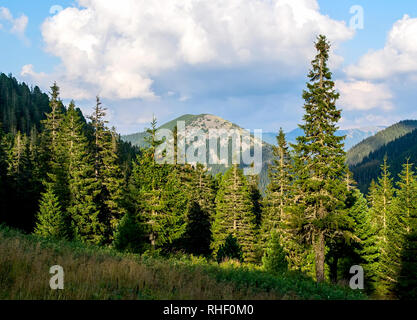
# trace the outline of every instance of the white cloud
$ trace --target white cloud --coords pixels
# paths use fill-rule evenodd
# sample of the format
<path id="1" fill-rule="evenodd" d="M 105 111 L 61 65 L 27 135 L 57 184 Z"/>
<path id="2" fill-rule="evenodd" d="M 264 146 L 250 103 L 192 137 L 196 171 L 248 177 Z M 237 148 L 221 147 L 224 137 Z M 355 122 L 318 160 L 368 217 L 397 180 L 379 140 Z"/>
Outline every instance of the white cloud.
<path id="1" fill-rule="evenodd" d="M 417 73 L 417 18 L 411 18 L 406 14 L 402 19 L 397 21 L 393 26 L 388 35 L 386 43 L 383 49 L 370 52 L 363 56 L 357 64 L 349 66 L 346 70 L 348 76 L 357 78 L 370 80 L 377 79 L 385 79 L 396 75 Z"/>
<path id="2" fill-rule="evenodd" d="M 314 52 L 312 43 L 316 35 L 324 32 L 335 45 L 352 37 L 354 33 L 342 22 L 333 20 L 329 17 L 321 14 L 316 0 L 206 0 L 159 0 L 147 1 L 125 0 L 78 0 L 79 6 L 65 9 L 45 21 L 41 29 L 47 51 L 61 58 L 62 64 L 54 76 L 60 83 L 62 78 L 74 87 L 81 87 L 93 96 L 97 94 L 110 99 L 129 99 L 133 98 L 154 99 L 155 95 L 152 85 L 155 77 L 168 70 L 177 70 L 183 66 L 224 67 L 248 65 L 252 63 L 272 61 L 288 69 L 296 69 L 307 65 Z M 335 57 L 335 63 L 340 63 L 340 57 Z M 69 95 L 69 91 L 63 90 L 63 95 Z M 33 73 L 32 77 L 36 80 L 37 73 Z"/>
<path id="3" fill-rule="evenodd" d="M 19 17 L 18 18 L 14 18 L 9 9 L 4 7 L 0 7 L 0 20 L 2 20 L 6 21 L 9 27 L 9 32 L 18 36 L 18 37 L 26 42 L 28 42 L 28 41 L 25 36 L 25 31 L 28 24 L 28 18 L 27 16 L 23 14 Z M 4 25 L 0 25 L 0 29 L 4 29 Z"/>
<path id="4" fill-rule="evenodd" d="M 377 84 L 367 81 L 354 81 L 356 80 L 348 81 L 338 80 L 335 84 L 337 89 L 340 93 L 340 98 L 339 103 L 342 108 L 347 111 L 358 110 L 369 110 L 377 108 L 384 110 L 389 110 L 393 108 L 392 100 L 393 96 L 392 92 L 386 84 Z"/>

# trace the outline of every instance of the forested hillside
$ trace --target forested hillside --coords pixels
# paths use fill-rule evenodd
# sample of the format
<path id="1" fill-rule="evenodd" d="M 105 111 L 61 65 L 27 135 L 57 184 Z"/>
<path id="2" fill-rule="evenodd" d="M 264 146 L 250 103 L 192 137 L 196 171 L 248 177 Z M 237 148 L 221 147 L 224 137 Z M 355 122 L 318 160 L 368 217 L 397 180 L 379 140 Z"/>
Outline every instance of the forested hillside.
<path id="1" fill-rule="evenodd" d="M 48 192 L 53 184 L 68 196 L 68 180 L 77 168 L 83 174 L 87 153 L 93 151 L 94 131 L 94 122 L 88 123 L 80 110 L 72 102 L 67 109 L 59 98 L 59 89 L 56 85 L 51 88 L 51 99 L 36 86 L 32 91 L 23 83 L 18 83 L 14 77 L 0 74 L 0 113 L 4 122 L 0 122 L 0 221 L 29 232 L 33 231 L 36 221 L 36 215 L 41 197 L 46 201 L 54 200 Z M 113 133 L 113 148 L 109 144 L 106 148 L 112 148 L 117 155 L 117 162 L 120 166 L 121 174 L 126 179 L 130 171 L 132 160 L 139 151 L 128 143 L 121 141 L 117 134 Z M 54 160 L 52 149 L 56 143 L 56 148 L 60 148 L 60 160 Z M 64 162 L 69 172 L 62 171 Z M 73 163 L 69 161 L 78 161 Z"/>
<path id="2" fill-rule="evenodd" d="M 47 94 L 41 92 L 39 87 L 30 88 L 24 83 L 19 83 L 11 75 L 7 76 L 1 72 L 0 77 L 0 122 L 4 131 L 13 133 L 14 134 L 19 131 L 28 135 L 29 135 L 34 126 L 38 131 L 41 120 L 45 119 L 45 113 L 49 112 L 49 99 Z"/>
<path id="3" fill-rule="evenodd" d="M 380 167 L 383 163 L 385 155 L 387 158 L 387 162 L 395 181 L 398 181 L 398 174 L 402 171 L 402 166 L 408 159 L 410 163 L 416 164 L 417 154 L 417 129 L 381 147 L 367 156 L 359 163 L 351 167 L 351 170 L 360 190 L 365 193 L 367 192 L 372 180 L 376 180 L 378 178 L 380 171 Z"/>
<path id="4" fill-rule="evenodd" d="M 411 132 L 417 128 L 417 120 L 404 120 L 385 129 L 370 137 L 366 139 L 349 150 L 347 154 L 347 165 L 352 166 L 359 164 L 366 157 L 373 152 L 377 150 L 387 144 Z"/>

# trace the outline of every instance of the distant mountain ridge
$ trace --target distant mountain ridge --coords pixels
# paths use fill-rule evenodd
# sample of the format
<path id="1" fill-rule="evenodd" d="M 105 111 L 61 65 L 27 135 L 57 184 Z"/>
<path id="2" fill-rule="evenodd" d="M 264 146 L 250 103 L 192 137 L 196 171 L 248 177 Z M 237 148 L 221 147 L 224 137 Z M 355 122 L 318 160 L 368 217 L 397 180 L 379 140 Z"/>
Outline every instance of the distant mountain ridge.
<path id="1" fill-rule="evenodd" d="M 208 114 L 195 115 L 187 114 L 161 125 L 158 129 L 170 129 L 172 132 L 178 121 L 185 121 L 185 130 L 187 131 L 191 129 L 199 129 L 207 133 L 209 129 L 228 130 L 233 129 L 238 131 L 242 135 L 247 134 L 247 131 L 239 126 L 231 122 L 214 115 Z M 259 184 L 262 189 L 267 185 L 267 173 L 268 163 L 272 157 L 272 146 L 265 142 L 256 138 L 251 135 L 250 140 L 252 146 L 256 143 L 262 145 L 262 170 L 260 174 L 260 180 Z M 146 147 L 145 138 L 147 134 L 146 132 L 141 132 L 139 133 L 123 136 L 122 137 L 123 140 L 139 147 Z M 229 163 L 226 167 L 224 164 L 208 164 L 209 172 L 214 175 L 220 172 L 224 173 L 231 164 L 231 152 L 229 148 Z M 241 168 L 249 167 L 249 164 L 244 164 L 241 162 Z M 250 146 L 246 145 L 242 145 L 242 149 L 252 148 Z"/>
<path id="2" fill-rule="evenodd" d="M 401 171 L 403 165 L 408 159 L 410 164 L 417 165 L 417 131 L 416 129 L 382 146 L 368 155 L 359 163 L 350 167 L 354 178 L 357 183 L 359 188 L 362 192 L 366 193 L 372 180 L 376 181 L 380 174 L 380 167 L 385 156 L 387 157 L 387 162 L 389 166 L 389 170 L 394 181 L 398 181 L 398 175 Z"/>
<path id="3" fill-rule="evenodd" d="M 345 143 L 345 150 L 348 150 L 365 139 L 374 135 L 387 127 L 382 126 L 370 126 L 372 127 L 356 128 L 352 129 L 338 130 L 336 135 L 342 136 L 346 136 Z M 216 116 L 208 114 L 194 115 L 190 114 L 186 114 L 179 117 L 160 126 L 162 128 L 173 130 L 178 120 L 179 121 L 185 121 L 186 126 L 195 126 L 197 122 L 192 125 L 192 122 L 199 118 L 206 116 L 217 120 L 221 123 L 230 123 L 237 128 L 243 129 L 235 124 Z M 128 135 L 121 137 L 126 141 L 138 146 L 144 147 L 144 143 L 145 131 Z M 276 132 L 262 132 L 262 138 L 264 142 L 270 145 L 276 145 L 276 138 L 278 131 Z M 296 143 L 296 138 L 304 133 L 299 127 L 295 129 L 286 133 L 286 136 L 288 143 Z"/>
<path id="4" fill-rule="evenodd" d="M 374 135 L 387 127 L 381 126 L 374 126 L 372 127 L 368 127 L 338 130 L 336 133 L 339 136 L 346 136 L 345 143 L 345 150 L 348 150 L 365 139 Z M 296 143 L 296 138 L 304 134 L 301 128 L 297 128 L 286 133 L 286 138 L 289 143 Z M 263 140 L 269 144 L 276 145 L 276 137 L 277 133 L 271 132 L 263 132 Z"/>
<path id="5" fill-rule="evenodd" d="M 417 120 L 404 120 L 389 127 L 368 138 L 356 145 L 348 151 L 347 156 L 347 164 L 350 166 L 354 166 L 360 163 L 368 156 L 373 152 L 377 150 L 387 144 L 417 129 Z"/>

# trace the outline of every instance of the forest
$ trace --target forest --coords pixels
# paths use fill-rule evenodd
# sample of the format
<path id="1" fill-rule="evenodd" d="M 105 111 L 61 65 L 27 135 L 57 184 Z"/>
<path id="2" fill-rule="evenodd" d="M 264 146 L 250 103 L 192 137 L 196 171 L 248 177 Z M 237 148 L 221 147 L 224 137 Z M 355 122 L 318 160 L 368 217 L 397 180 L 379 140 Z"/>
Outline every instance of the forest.
<path id="1" fill-rule="evenodd" d="M 37 87 L 31 88 L 4 74 L 0 75 L 0 114 L 1 118 L 0 145 L 0 223 L 48 239 L 71 241 L 102 247 L 110 247 L 122 252 L 167 257 L 177 254 L 201 256 L 217 264 L 227 260 L 261 267 L 277 277 L 288 270 L 305 275 L 319 283 L 337 283 L 346 285 L 349 281 L 351 265 L 360 265 L 364 268 L 366 294 L 383 299 L 417 299 L 417 177 L 412 159 L 401 164 L 403 169 L 394 180 L 387 159 L 380 165 L 378 178 L 371 182 L 368 192 L 358 189 L 347 164 L 342 137 L 335 135 L 342 114 L 336 105 L 339 97 L 328 66 L 330 45 L 325 36 L 319 36 L 315 44 L 316 54 L 308 74 L 308 84 L 302 95 L 304 100 L 304 116 L 300 127 L 305 133 L 289 146 L 281 128 L 273 152 L 273 163 L 268 167 L 269 182 L 264 195 L 258 190 L 258 176 L 245 176 L 237 165 L 231 165 L 224 174 L 211 175 L 203 165 L 159 164 L 155 159 L 155 150 L 163 142 L 156 139 L 157 123 L 155 118 L 147 131 L 147 147 L 137 148 L 121 140 L 115 129 L 108 127 L 105 108 L 98 97 L 90 115 L 86 118 L 73 101 L 66 107 L 61 100 L 59 87 L 55 82 L 50 89 L 49 97 Z"/>

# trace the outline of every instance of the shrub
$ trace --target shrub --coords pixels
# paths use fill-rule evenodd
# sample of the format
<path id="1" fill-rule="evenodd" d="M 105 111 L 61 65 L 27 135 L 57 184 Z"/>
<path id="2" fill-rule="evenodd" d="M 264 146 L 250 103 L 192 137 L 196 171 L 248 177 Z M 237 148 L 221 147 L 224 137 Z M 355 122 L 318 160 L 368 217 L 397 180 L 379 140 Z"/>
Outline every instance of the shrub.
<path id="1" fill-rule="evenodd" d="M 262 259 L 263 266 L 265 270 L 271 273 L 275 274 L 279 274 L 283 272 L 287 271 L 288 267 L 288 262 L 287 264 L 285 252 L 282 247 L 280 243 L 280 238 L 279 233 L 273 232 L 270 239 L 265 253 Z"/>
<path id="2" fill-rule="evenodd" d="M 220 246 L 217 253 L 217 260 L 219 263 L 226 259 L 226 258 L 231 259 L 235 259 L 241 262 L 243 261 L 243 254 L 242 249 L 237 240 L 231 233 L 225 240 L 225 243 Z"/>

